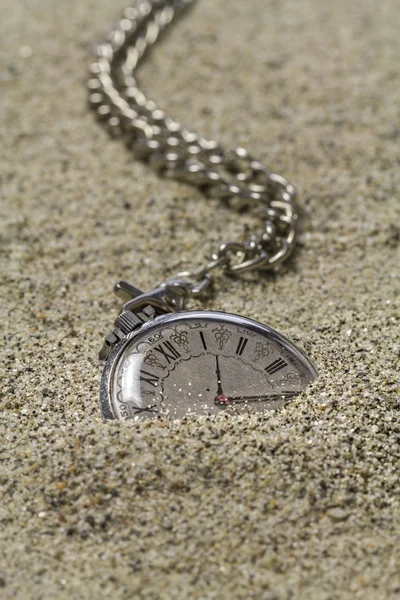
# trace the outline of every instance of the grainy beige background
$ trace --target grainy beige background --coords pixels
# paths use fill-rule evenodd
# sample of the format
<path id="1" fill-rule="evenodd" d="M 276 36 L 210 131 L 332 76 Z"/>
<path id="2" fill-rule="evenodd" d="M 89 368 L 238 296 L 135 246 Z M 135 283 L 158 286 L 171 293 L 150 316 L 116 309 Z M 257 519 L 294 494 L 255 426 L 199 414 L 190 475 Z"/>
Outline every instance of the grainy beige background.
<path id="1" fill-rule="evenodd" d="M 299 187 L 302 229 L 295 258 L 276 277 L 256 276 L 247 281 L 220 281 L 211 307 L 247 315 L 270 324 L 308 350 L 322 373 L 312 388 L 277 414 L 156 425 L 103 423 L 97 402 L 101 366 L 96 358 L 103 334 L 109 330 L 118 306 L 110 293 L 115 280 L 122 277 L 147 290 L 162 279 L 167 268 L 181 261 L 200 261 L 218 240 L 241 234 L 246 221 L 182 184 L 160 180 L 144 165 L 134 162 L 122 144 L 111 141 L 86 108 L 85 78 L 92 45 L 121 13 L 123 0 L 0 1 L 1 268 L 2 322 L 1 503 L 0 597 L 8 599 L 226 599 L 394 600 L 400 597 L 399 422 L 399 264 L 400 12 L 397 0 L 319 2 L 315 0 L 203 0 L 152 55 L 140 74 L 144 90 L 183 122 L 229 146 L 241 144 Z"/>

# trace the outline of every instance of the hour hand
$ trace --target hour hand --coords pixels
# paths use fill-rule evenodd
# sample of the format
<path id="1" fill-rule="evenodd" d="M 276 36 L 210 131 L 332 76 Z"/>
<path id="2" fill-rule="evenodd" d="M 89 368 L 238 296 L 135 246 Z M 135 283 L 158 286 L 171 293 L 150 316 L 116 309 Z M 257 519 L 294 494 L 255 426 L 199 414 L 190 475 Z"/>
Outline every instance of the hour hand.
<path id="1" fill-rule="evenodd" d="M 216 359 L 216 366 L 217 386 L 217 391 L 216 400 L 217 402 L 217 398 L 221 397 L 225 397 L 224 394 L 221 381 L 221 375 L 219 363 L 219 358 L 217 354 Z"/>

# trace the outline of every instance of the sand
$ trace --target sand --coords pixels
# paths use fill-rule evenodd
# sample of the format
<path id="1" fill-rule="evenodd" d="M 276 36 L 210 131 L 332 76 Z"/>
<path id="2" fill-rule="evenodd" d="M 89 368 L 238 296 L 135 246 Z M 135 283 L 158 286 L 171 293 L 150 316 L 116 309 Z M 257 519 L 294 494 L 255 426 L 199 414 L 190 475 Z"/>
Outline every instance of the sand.
<path id="1" fill-rule="evenodd" d="M 124 9 L 124 1 L 85 0 L 2 3 L 0 28 L 1 240 L 1 321 L 2 325 L 1 464 L 0 598 L 25 600 L 154 599 L 394 600 L 400 597 L 399 350 L 399 194 L 400 88 L 398 80 L 400 14 L 396 0 L 351 2 L 202 0 L 153 54 L 139 74 L 143 89 L 182 122 L 230 147 L 241 145 L 295 183 L 299 191 L 301 230 L 294 258 L 275 277 L 260 274 L 244 279 L 219 278 L 215 297 L 204 306 L 250 316 L 272 326 L 307 350 L 321 372 L 318 380 L 283 410 L 256 416 L 230 416 L 157 423 L 103 422 L 97 398 L 102 367 L 96 355 L 120 305 L 112 295 L 113 283 L 122 277 L 147 290 L 183 265 L 198 265 L 219 241 L 242 235 L 247 215 L 235 215 L 187 185 L 160 179 L 145 165 L 134 161 L 122 143 L 111 141 L 87 109 L 85 83 L 92 45 Z"/>

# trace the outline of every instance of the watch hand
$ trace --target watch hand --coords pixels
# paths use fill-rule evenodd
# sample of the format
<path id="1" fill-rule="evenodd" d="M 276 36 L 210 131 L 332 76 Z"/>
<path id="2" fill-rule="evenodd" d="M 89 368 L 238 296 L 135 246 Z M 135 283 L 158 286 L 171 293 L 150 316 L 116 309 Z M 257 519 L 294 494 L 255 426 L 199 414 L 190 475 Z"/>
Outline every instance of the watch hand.
<path id="1" fill-rule="evenodd" d="M 216 359 L 216 366 L 217 386 L 217 398 L 221 397 L 225 397 L 223 391 L 221 381 L 221 375 L 219 363 L 219 357 L 217 354 Z"/>
<path id="2" fill-rule="evenodd" d="M 225 405 L 237 404 L 241 403 L 263 401 L 270 401 L 291 398 L 298 395 L 299 391 L 290 391 L 286 392 L 283 392 L 279 394 L 275 393 L 275 394 L 252 396 L 237 396 L 233 397 L 227 396 L 218 397 L 214 400 L 216 404 Z"/>

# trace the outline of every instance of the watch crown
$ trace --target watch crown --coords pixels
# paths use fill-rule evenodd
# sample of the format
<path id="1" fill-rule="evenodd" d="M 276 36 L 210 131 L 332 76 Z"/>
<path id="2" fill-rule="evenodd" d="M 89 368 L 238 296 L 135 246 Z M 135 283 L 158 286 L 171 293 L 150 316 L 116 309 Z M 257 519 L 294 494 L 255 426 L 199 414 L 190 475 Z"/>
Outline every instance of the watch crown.
<path id="1" fill-rule="evenodd" d="M 124 335 L 126 335 L 132 331 L 138 326 L 143 324 L 143 320 L 136 315 L 132 312 L 128 310 L 121 313 L 117 318 L 115 322 L 115 327 Z"/>
<path id="2" fill-rule="evenodd" d="M 100 361 L 107 359 L 113 347 L 116 343 L 124 338 L 133 331 L 155 315 L 154 307 L 148 306 L 143 309 L 141 313 L 135 314 L 129 310 L 122 312 L 115 321 L 114 326 L 114 331 L 110 333 L 105 337 L 104 342 L 99 354 Z"/>

